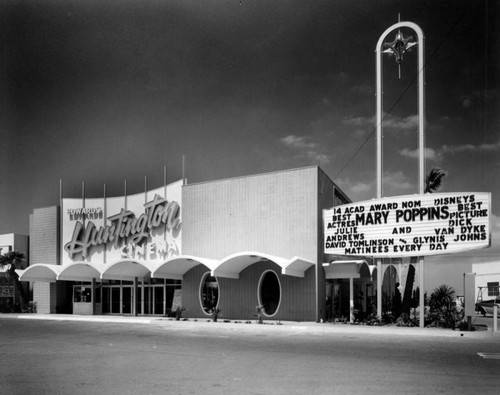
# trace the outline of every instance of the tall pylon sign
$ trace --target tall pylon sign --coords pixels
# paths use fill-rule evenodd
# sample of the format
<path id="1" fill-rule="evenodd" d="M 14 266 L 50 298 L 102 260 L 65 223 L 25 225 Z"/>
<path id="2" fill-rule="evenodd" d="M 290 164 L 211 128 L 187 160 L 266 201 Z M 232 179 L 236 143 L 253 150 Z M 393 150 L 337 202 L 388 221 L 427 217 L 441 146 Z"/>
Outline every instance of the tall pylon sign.
<path id="1" fill-rule="evenodd" d="M 394 56 L 398 65 L 399 77 L 401 79 L 401 64 L 405 53 L 413 46 L 418 46 L 418 63 L 417 67 L 418 79 L 418 111 L 419 161 L 419 193 L 424 194 L 425 160 L 424 161 L 425 148 L 425 124 L 424 119 L 425 113 L 424 102 L 424 37 L 422 29 L 416 24 L 412 22 L 399 22 L 386 29 L 377 42 L 376 51 L 376 120 L 377 142 L 377 199 L 383 198 L 383 87 L 382 56 L 384 52 Z M 423 257 L 419 257 L 419 304 L 421 313 L 419 320 L 419 326 L 424 328 L 424 292 Z M 377 258 L 377 313 L 378 317 L 382 318 L 382 283 L 383 279 L 382 266 L 382 260 Z M 416 43 L 412 37 L 405 38 L 401 31 L 402 28 L 408 28 L 413 30 L 417 37 Z M 390 33 L 397 31 L 394 40 L 389 42 L 385 41 Z"/>
<path id="2" fill-rule="evenodd" d="M 424 327 L 424 256 L 432 256 L 455 253 L 491 247 L 491 193 L 485 192 L 425 193 L 424 78 L 424 36 L 419 26 L 411 22 L 398 22 L 389 28 L 381 35 L 376 47 L 377 107 L 376 121 L 377 141 L 377 199 L 338 206 L 323 211 L 324 235 L 324 253 L 333 256 L 344 256 L 349 258 L 349 263 L 356 264 L 359 269 L 367 257 L 376 261 L 377 305 L 377 315 L 382 319 L 382 287 L 385 269 L 393 264 L 391 260 L 410 259 L 405 276 L 399 268 L 400 280 L 405 282 L 404 297 L 408 302 L 412 298 L 416 267 L 411 264 L 418 262 L 419 294 L 419 326 Z M 387 53 L 394 56 L 401 76 L 401 65 L 404 56 L 409 49 L 418 46 L 418 75 L 419 195 L 383 197 L 383 169 L 382 165 L 383 151 L 383 128 L 382 65 L 383 55 Z M 418 40 L 413 41 L 413 36 L 404 36 L 402 29 L 413 30 Z M 390 259 L 389 265 L 383 265 L 382 259 Z M 376 269 L 370 264 L 370 278 Z M 389 37 L 392 32 L 396 32 L 395 36 Z M 354 302 L 351 296 L 351 308 Z M 405 309 L 410 306 L 407 302 Z"/>

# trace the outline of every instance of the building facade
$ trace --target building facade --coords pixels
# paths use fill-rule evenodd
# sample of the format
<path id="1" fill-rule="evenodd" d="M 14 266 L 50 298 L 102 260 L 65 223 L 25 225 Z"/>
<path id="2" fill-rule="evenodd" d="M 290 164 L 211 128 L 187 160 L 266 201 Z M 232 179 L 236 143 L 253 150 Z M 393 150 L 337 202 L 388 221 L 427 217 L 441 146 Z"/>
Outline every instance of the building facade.
<path id="1" fill-rule="evenodd" d="M 129 196 L 93 198 L 62 199 L 59 206 L 35 209 L 30 217 L 31 265 L 21 275 L 21 280 L 33 282 L 33 297 L 39 313 L 171 315 L 182 309 L 184 316 L 200 318 L 212 316 L 215 310 L 222 317 L 245 320 L 254 319 L 259 308 L 267 318 L 275 320 L 319 321 L 327 316 L 334 283 L 332 269 L 323 267 L 326 258 L 323 252 L 323 210 L 349 202 L 348 198 L 318 166 L 185 185 L 182 181 Z M 367 264 L 354 266 L 346 276 L 359 280 L 364 276 L 363 285 L 372 278 Z"/>

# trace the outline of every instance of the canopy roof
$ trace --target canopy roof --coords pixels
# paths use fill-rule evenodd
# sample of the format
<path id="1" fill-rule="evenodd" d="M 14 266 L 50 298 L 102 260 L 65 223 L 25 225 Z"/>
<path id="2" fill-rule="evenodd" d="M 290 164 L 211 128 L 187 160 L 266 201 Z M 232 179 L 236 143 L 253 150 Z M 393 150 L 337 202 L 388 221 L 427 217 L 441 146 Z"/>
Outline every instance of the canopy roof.
<path id="1" fill-rule="evenodd" d="M 58 275 L 63 271 L 63 267 L 59 265 L 55 265 L 39 263 L 40 264 L 34 264 L 23 270 L 16 270 L 20 277 L 20 281 L 33 281 L 52 282 L 56 282 Z"/>
<path id="2" fill-rule="evenodd" d="M 187 255 L 179 255 L 160 262 L 145 262 L 128 259 L 124 259 L 108 264 L 84 262 L 77 262 L 64 266 L 38 263 L 31 266 L 24 270 L 17 270 L 21 281 L 44 281 L 53 282 L 57 280 L 80 281 L 90 281 L 94 279 L 98 281 L 106 279 L 127 280 L 148 277 L 180 280 L 189 270 L 201 264 L 207 267 L 214 276 L 238 279 L 241 271 L 254 264 L 264 260 L 272 261 L 281 267 L 282 274 L 297 277 L 304 277 L 307 269 L 315 263 L 299 257 L 288 259 L 257 252 L 241 252 L 227 257 L 221 260 L 217 260 Z"/>

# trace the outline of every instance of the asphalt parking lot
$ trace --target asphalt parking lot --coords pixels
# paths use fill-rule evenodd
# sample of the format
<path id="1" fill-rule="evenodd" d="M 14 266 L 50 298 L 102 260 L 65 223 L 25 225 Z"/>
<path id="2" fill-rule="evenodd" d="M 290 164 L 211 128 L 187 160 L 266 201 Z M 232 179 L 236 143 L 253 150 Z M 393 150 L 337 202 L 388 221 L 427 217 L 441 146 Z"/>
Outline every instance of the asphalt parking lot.
<path id="1" fill-rule="evenodd" d="M 232 322 L 188 321 L 172 321 L 165 318 L 97 316 L 90 317 L 55 315 L 37 315 L 0 315 L 0 348 L 4 365 L 0 374 L 3 383 L 2 392 L 8 394 L 87 394 L 91 393 L 122 394 L 205 394 L 250 394 L 397 393 L 439 393 L 468 394 L 473 392 L 496 393 L 494 385 L 499 384 L 498 373 L 500 366 L 500 334 L 486 331 L 466 332 L 428 328 L 376 327 L 286 322 L 279 325 L 268 323 L 263 325 Z"/>

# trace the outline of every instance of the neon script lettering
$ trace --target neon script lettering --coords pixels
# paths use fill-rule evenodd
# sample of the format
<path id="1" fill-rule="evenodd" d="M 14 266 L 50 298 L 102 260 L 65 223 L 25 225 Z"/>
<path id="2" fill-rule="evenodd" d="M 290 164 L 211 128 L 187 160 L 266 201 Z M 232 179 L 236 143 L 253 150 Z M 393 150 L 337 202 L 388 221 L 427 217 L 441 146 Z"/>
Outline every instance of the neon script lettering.
<path id="1" fill-rule="evenodd" d="M 116 249 L 124 239 L 128 243 L 139 244 L 146 238 L 150 236 L 150 232 L 155 228 L 163 224 L 166 226 L 167 230 L 175 230 L 179 228 L 180 224 L 180 207 L 178 203 L 174 201 L 169 202 L 157 195 L 154 199 L 144 205 L 145 212 L 138 217 L 135 217 L 134 213 L 128 210 L 121 209 L 120 213 L 107 218 L 112 224 L 97 228 L 93 222 L 89 221 L 85 228 L 82 222 L 78 221 L 75 225 L 71 241 L 66 244 L 64 248 L 68 253 L 71 258 L 81 252 L 83 258 L 89 256 L 91 247 L 95 247 L 112 243 Z"/>

